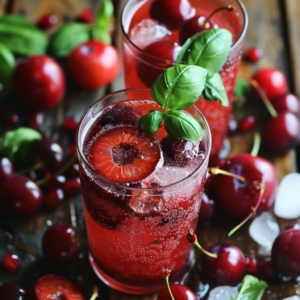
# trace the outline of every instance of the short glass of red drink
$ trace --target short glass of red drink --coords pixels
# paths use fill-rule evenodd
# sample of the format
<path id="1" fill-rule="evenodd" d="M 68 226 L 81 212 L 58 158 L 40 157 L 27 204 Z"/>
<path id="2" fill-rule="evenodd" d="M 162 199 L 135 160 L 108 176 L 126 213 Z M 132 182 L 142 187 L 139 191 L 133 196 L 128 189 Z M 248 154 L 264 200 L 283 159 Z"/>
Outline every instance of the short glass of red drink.
<path id="1" fill-rule="evenodd" d="M 174 145 L 168 141 L 168 136 L 163 125 L 153 134 L 139 130 L 136 125 L 137 119 L 153 109 L 163 110 L 160 106 L 154 102 L 149 89 L 128 89 L 108 95 L 96 102 L 85 114 L 79 126 L 77 140 L 84 209 L 90 251 L 89 258 L 94 271 L 106 284 L 115 289 L 132 294 L 143 294 L 159 290 L 164 287 L 164 271 L 167 267 L 172 270 L 172 280 L 180 280 L 189 269 L 192 245 L 187 240 L 188 229 L 196 229 L 211 145 L 211 137 L 208 125 L 200 111 L 194 106 L 185 110 L 200 122 L 203 129 L 203 140 L 197 143 L 178 140 L 179 145 Z M 178 146 L 180 151 L 170 160 L 165 160 L 165 153 L 174 150 Z M 182 149 L 186 154 L 182 156 Z"/>
<path id="2" fill-rule="evenodd" d="M 227 61 L 220 72 L 229 100 L 229 106 L 225 107 L 219 101 L 209 102 L 200 98 L 196 105 L 204 115 L 208 122 L 212 136 L 212 143 L 211 158 L 216 157 L 222 149 L 228 128 L 228 124 L 232 106 L 234 88 L 241 57 L 244 39 L 248 24 L 247 14 L 244 6 L 240 0 L 129 0 L 125 6 L 121 17 L 123 62 L 125 83 L 126 88 L 141 87 L 150 87 L 156 77 L 162 73 L 165 69 L 176 64 L 176 58 L 186 38 L 186 33 L 191 36 L 197 33 L 197 26 L 205 21 L 208 16 L 218 8 L 230 5 L 234 6 L 235 10 L 231 12 L 221 10 L 214 14 L 210 20 L 212 28 L 226 28 L 232 33 L 233 43 Z M 181 11 L 176 11 L 179 4 Z"/>

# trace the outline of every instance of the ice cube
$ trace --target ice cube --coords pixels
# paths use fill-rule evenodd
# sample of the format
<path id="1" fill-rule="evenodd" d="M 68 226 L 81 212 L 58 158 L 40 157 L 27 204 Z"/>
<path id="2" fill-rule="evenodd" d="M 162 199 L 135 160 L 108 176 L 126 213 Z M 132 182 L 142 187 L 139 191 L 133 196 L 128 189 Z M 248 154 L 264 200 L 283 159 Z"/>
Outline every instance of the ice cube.
<path id="1" fill-rule="evenodd" d="M 236 299 L 238 295 L 238 291 L 236 288 L 229 286 L 220 286 L 211 290 L 209 294 L 208 300 L 231 300 L 231 296 L 232 297 L 235 299 Z"/>
<path id="2" fill-rule="evenodd" d="M 300 300 L 300 297 L 296 295 L 294 296 L 289 297 L 287 298 L 282 299 L 284 300 Z"/>
<path id="3" fill-rule="evenodd" d="M 157 22 L 151 19 L 144 19 L 139 23 L 134 26 L 131 32 L 131 36 L 130 37 L 133 43 L 137 45 L 138 47 L 143 48 L 147 46 L 149 44 L 158 39 L 160 39 L 168 35 L 171 35 L 171 32 L 165 27 L 161 25 Z"/>
<path id="4" fill-rule="evenodd" d="M 163 206 L 163 198 L 160 196 L 149 196 L 148 192 L 146 191 L 140 191 L 142 192 L 137 192 L 137 194 L 133 194 L 130 201 L 129 205 L 131 209 L 135 212 L 139 214 L 143 214 L 158 213 L 160 212 Z"/>
<path id="5" fill-rule="evenodd" d="M 255 218 L 251 224 L 249 228 L 249 233 L 253 240 L 257 242 L 260 245 L 266 249 L 264 250 L 270 251 L 272 247 L 274 241 L 279 234 L 280 233 L 280 229 L 278 224 L 274 216 L 269 212 L 263 212 L 263 213 Z"/>
<path id="6" fill-rule="evenodd" d="M 291 173 L 286 175 L 281 182 L 278 187 L 275 200 L 274 211 L 275 215 L 282 218 L 288 219 L 292 219 L 300 217 L 300 173 Z"/>

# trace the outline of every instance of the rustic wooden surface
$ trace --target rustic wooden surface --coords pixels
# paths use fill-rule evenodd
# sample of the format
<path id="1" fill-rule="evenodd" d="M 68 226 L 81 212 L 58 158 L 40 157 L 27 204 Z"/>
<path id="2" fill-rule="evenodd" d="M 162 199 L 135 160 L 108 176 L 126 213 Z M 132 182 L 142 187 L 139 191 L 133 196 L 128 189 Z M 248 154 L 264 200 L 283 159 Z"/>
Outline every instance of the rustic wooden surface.
<path id="1" fill-rule="evenodd" d="M 44 209 L 29 218 L 13 219 L 0 215 L 0 257 L 8 250 L 18 254 L 22 261 L 22 269 L 17 275 L 11 275 L 0 268 L 0 282 L 13 281 L 18 282 L 26 288 L 32 290 L 35 282 L 41 275 L 49 273 L 61 274 L 74 280 L 86 293 L 87 299 L 90 295 L 93 287 L 97 283 L 100 293 L 100 299 L 119 300 L 155 300 L 157 295 L 151 295 L 140 297 L 125 295 L 108 288 L 96 278 L 88 264 L 87 255 L 87 246 L 83 245 L 82 257 L 78 263 L 70 268 L 64 268 L 50 264 L 43 258 L 41 248 L 41 240 L 43 233 L 49 225 L 62 221 L 71 223 L 77 227 L 83 239 L 85 238 L 85 229 L 80 196 L 73 199 L 68 199 L 55 211 Z M 240 69 L 240 75 L 244 77 L 250 77 L 253 71 L 260 67 L 277 67 L 287 74 L 291 90 L 300 96 L 300 60 L 298 56 L 300 52 L 300 24 L 299 20 L 300 10 L 300 2 L 296 0 L 243 0 L 249 14 L 249 27 L 245 47 L 252 45 L 259 45 L 265 52 L 264 58 L 257 65 L 251 66 L 243 62 Z M 97 0 L 32 0 L 19 0 L 14 2 L 13 10 L 27 15 L 31 20 L 36 20 L 39 15 L 50 10 L 59 14 L 62 21 L 66 21 L 75 17 L 82 8 L 97 6 Z M 231 238 L 227 238 L 227 234 L 234 225 L 226 220 L 222 220 L 198 229 L 198 237 L 204 247 L 208 247 L 218 242 L 227 241 L 239 246 L 245 254 L 259 256 L 266 255 L 250 237 L 248 233 L 249 224 L 245 226 Z M 76 114 L 80 116 L 92 102 L 99 98 L 104 91 L 87 92 L 75 87 L 69 91 L 63 104 L 49 115 L 48 118 L 55 116 L 55 120 L 59 123 L 64 115 Z M 295 282 L 281 284 L 271 284 L 263 299 L 282 299 L 300 293 L 300 286 Z M 298 169 L 296 162 L 296 152 L 293 151 L 281 157 L 268 157 L 276 168 L 280 180 L 287 174 Z M 231 146 L 231 154 L 250 151 L 252 140 L 252 133 L 245 135 L 237 135 L 230 138 Z M 7 240 L 7 230 L 13 234 L 15 240 L 34 251 L 37 255 L 33 255 L 14 245 L 15 243 Z M 289 221 L 277 219 L 282 230 Z M 117 90 L 122 84 L 120 79 L 112 88 Z M 5 1 L 0 0 L 0 13 Z M 114 2 L 122 6 L 123 0 L 118 0 Z"/>

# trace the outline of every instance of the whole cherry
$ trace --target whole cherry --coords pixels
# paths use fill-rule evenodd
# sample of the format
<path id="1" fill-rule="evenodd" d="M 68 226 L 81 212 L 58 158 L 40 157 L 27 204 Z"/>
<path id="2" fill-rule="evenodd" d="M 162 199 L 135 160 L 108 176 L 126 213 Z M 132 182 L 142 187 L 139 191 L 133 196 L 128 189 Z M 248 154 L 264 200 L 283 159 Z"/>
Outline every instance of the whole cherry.
<path id="1" fill-rule="evenodd" d="M 91 40 L 73 49 L 67 60 L 67 68 L 70 75 L 74 82 L 80 86 L 87 89 L 95 89 L 110 83 L 115 79 L 119 72 L 120 66 L 120 60 L 119 55 L 115 47 L 106 44 L 100 41 Z M 86 74 L 83 77 L 82 74 Z"/>
<path id="2" fill-rule="evenodd" d="M 14 69 L 12 80 L 13 90 L 21 101 L 27 105 L 35 109 L 48 109 L 57 105 L 63 98 L 65 91 L 65 80 L 63 72 L 60 66 L 50 57 L 41 55 L 34 55 L 20 61 Z"/>
<path id="3" fill-rule="evenodd" d="M 2 260 L 2 265 L 5 270 L 12 273 L 16 272 L 20 269 L 21 263 L 19 257 L 15 254 L 8 252 L 7 252 L 3 255 Z"/>
<path id="4" fill-rule="evenodd" d="M 246 260 L 246 274 L 249 274 L 253 276 L 258 276 L 260 273 L 260 266 L 256 258 L 252 257 L 247 257 Z"/>
<path id="5" fill-rule="evenodd" d="M 86 300 L 86 299 L 79 289 L 74 283 L 63 277 L 55 275 L 50 274 L 42 277 L 38 280 L 35 286 L 35 293 L 37 300 L 53 299 L 60 300 Z"/>
<path id="6" fill-rule="evenodd" d="M 150 11 L 150 16 L 155 20 L 166 25 L 171 29 L 180 28 L 184 21 L 194 16 L 195 11 L 191 4 L 188 0 L 156 0 L 151 4 Z"/>
<path id="7" fill-rule="evenodd" d="M 217 255 L 217 258 L 213 258 L 203 254 L 201 262 L 203 271 L 209 281 L 216 284 L 221 285 L 228 285 L 233 286 L 239 283 L 243 278 L 245 274 L 246 268 L 246 261 L 244 255 L 240 249 L 233 245 L 225 243 L 221 243 L 209 248 L 208 251 Z"/>
<path id="8" fill-rule="evenodd" d="M 224 175 L 217 175 L 213 176 L 211 184 L 214 187 L 211 191 L 212 196 L 216 203 L 224 213 L 230 217 L 239 220 L 245 219 L 252 211 L 251 208 L 256 206 L 261 199 L 261 201 L 257 209 L 259 213 L 269 208 L 273 203 L 278 180 L 274 166 L 266 160 L 260 157 L 256 157 L 246 153 L 239 154 L 225 160 L 221 166 L 220 164 L 220 169 L 244 177 L 245 183 L 238 179 Z M 263 187 L 264 191 L 261 197 L 261 190 Z"/>
<path id="9" fill-rule="evenodd" d="M 41 191 L 37 185 L 27 177 L 20 175 L 12 175 L 1 183 L 0 192 L 0 203 L 2 206 L 8 213 L 19 216 L 28 215 L 33 213 L 37 211 L 41 205 L 43 200 L 43 196 Z"/>
<path id="10" fill-rule="evenodd" d="M 58 20 L 57 16 L 53 14 L 45 14 L 40 17 L 37 22 L 37 25 L 40 29 L 45 30 L 52 28 L 53 26 L 57 24 Z"/>
<path id="11" fill-rule="evenodd" d="M 12 282 L 6 282 L 1 285 L 0 286 L 0 299 L 7 300 L 28 300 L 30 299 L 29 295 L 23 288 L 16 284 Z"/>
<path id="12" fill-rule="evenodd" d="M 282 112 L 277 115 L 277 117 L 273 118 L 264 128 L 262 132 L 262 138 L 263 144 L 266 148 L 272 152 L 280 154 L 284 153 L 299 143 L 300 139 L 300 122 L 298 118 L 293 114 L 289 112 Z"/>
<path id="13" fill-rule="evenodd" d="M 84 9 L 80 12 L 80 13 L 78 17 L 78 20 L 81 22 L 89 24 L 93 23 L 94 19 L 94 15 L 92 10 L 88 8 Z"/>
<path id="14" fill-rule="evenodd" d="M 257 63 L 263 56 L 263 50 L 261 48 L 257 47 L 251 47 L 247 49 L 245 55 L 246 60 L 251 63 Z"/>
<path id="15" fill-rule="evenodd" d="M 199 214 L 198 225 L 201 225 L 211 220 L 213 217 L 215 213 L 215 203 L 214 201 L 209 199 L 207 195 L 204 192 L 202 195 L 202 200 Z"/>
<path id="16" fill-rule="evenodd" d="M 181 49 L 181 46 L 174 42 L 169 41 L 165 40 L 158 40 L 146 46 L 136 59 L 136 67 L 137 73 L 140 79 L 146 86 L 150 87 L 154 81 L 166 68 L 170 67 L 174 64 Z"/>
<path id="17" fill-rule="evenodd" d="M 297 116 L 299 116 L 300 112 L 300 100 L 294 95 L 290 93 L 285 93 L 280 95 L 279 95 L 271 99 L 270 100 L 272 104 L 277 112 L 278 113 L 285 112 L 289 112 Z"/>
<path id="18" fill-rule="evenodd" d="M 269 99 L 287 92 L 287 81 L 285 76 L 280 70 L 272 68 L 263 68 L 265 69 L 260 69 L 253 74 L 252 79 L 254 80 L 258 83 Z M 255 89 L 254 92 L 256 93 Z"/>
<path id="19" fill-rule="evenodd" d="M 273 244 L 272 251 L 272 262 L 274 269 L 278 272 L 288 276 L 300 276 L 300 255 L 299 257 L 300 249 L 300 230 L 296 229 L 290 229 L 282 232 L 275 240 Z"/>
<path id="20" fill-rule="evenodd" d="M 78 234 L 75 228 L 68 224 L 64 224 L 56 224 L 48 228 L 44 234 L 42 242 L 42 246 L 45 256 L 55 263 L 67 265 L 73 264 L 72 263 L 77 260 L 80 252 L 80 248 L 79 244 L 77 240 L 78 238 Z M 55 247 L 52 246 L 55 245 Z"/>
<path id="21" fill-rule="evenodd" d="M 259 263 L 259 268 L 260 272 L 259 276 L 263 279 L 270 282 L 270 281 L 274 281 L 277 278 L 278 274 L 275 270 L 273 266 L 272 260 L 270 257 L 266 257 L 261 261 Z"/>

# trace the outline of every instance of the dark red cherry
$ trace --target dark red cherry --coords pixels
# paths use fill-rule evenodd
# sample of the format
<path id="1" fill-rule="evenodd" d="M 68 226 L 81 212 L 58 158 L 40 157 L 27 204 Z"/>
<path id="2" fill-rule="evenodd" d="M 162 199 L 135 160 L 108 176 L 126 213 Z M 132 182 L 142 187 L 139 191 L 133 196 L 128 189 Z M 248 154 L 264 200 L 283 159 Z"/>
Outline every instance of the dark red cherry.
<path id="1" fill-rule="evenodd" d="M 68 224 L 57 224 L 48 228 L 44 234 L 42 242 L 42 246 L 44 254 L 48 258 L 52 261 L 59 264 L 69 265 L 76 261 L 79 255 L 80 251 L 80 247 L 77 241 L 78 238 L 78 234 L 75 228 Z"/>
<path id="2" fill-rule="evenodd" d="M 16 113 L 10 113 L 6 115 L 5 120 L 5 124 L 8 126 L 12 126 L 17 124 L 20 120 L 19 115 Z"/>
<path id="3" fill-rule="evenodd" d="M 269 208 L 273 203 L 278 181 L 276 171 L 273 165 L 268 161 L 260 157 L 254 157 L 246 153 L 242 154 L 239 154 L 227 159 L 224 163 L 220 165 L 220 169 L 239 175 L 245 178 L 246 182 L 244 183 L 237 179 L 224 175 L 213 175 L 211 184 L 212 188 L 210 192 L 217 205 L 218 205 L 225 214 L 232 218 L 239 220 L 245 219 L 251 212 L 251 207 L 255 207 L 260 198 L 260 189 L 256 186 L 264 181 L 264 192 L 259 206 L 256 212 L 261 212 Z"/>
<path id="4" fill-rule="evenodd" d="M 64 195 L 63 190 L 59 189 L 52 191 L 45 196 L 44 202 L 46 206 L 50 208 L 54 208 L 58 207 L 59 204 L 63 201 L 64 197 Z"/>
<path id="5" fill-rule="evenodd" d="M 260 273 L 260 268 L 259 264 L 255 258 L 253 257 L 247 257 L 246 260 L 246 274 L 249 274 L 253 276 L 258 276 Z"/>
<path id="6" fill-rule="evenodd" d="M 58 176 L 52 179 L 48 182 L 47 187 L 48 191 L 54 191 L 52 190 L 62 189 L 66 181 L 66 180 L 65 176 L 59 175 L 61 176 Z"/>
<path id="7" fill-rule="evenodd" d="M 87 8 L 83 10 L 79 13 L 78 20 L 84 23 L 90 24 L 93 23 L 94 19 L 94 15 L 92 10 L 88 8 Z"/>
<path id="8" fill-rule="evenodd" d="M 11 162 L 8 158 L 1 155 L 0 156 L 0 182 L 4 180 L 9 177 L 9 176 L 13 174 L 14 168 L 13 170 L 13 166 Z"/>
<path id="9" fill-rule="evenodd" d="M 189 288 L 183 285 L 177 284 L 172 284 L 171 283 L 170 288 L 175 299 L 182 300 L 198 300 L 198 299 L 195 293 Z M 158 300 L 172 300 L 172 299 L 166 286 L 160 293 L 157 299 Z"/>
<path id="10" fill-rule="evenodd" d="M 63 191 L 69 196 L 75 195 L 81 192 L 81 186 L 80 179 L 78 178 L 75 179 L 67 180 L 63 187 Z"/>
<path id="11" fill-rule="evenodd" d="M 79 176 L 79 167 L 78 163 L 74 163 L 73 165 L 69 167 L 65 174 L 68 179 L 74 178 L 78 178 Z"/>
<path id="12" fill-rule="evenodd" d="M 29 294 L 22 288 L 18 285 L 14 283 L 10 282 L 6 282 L 1 285 L 0 286 L 0 299 L 7 300 L 29 300 Z"/>
<path id="13" fill-rule="evenodd" d="M 20 269 L 21 265 L 21 262 L 18 256 L 15 254 L 8 252 L 7 252 L 3 255 L 2 260 L 2 265 L 5 270 L 12 273 L 16 272 Z"/>
<path id="14" fill-rule="evenodd" d="M 64 130 L 74 132 L 77 130 L 78 122 L 77 118 L 73 116 L 68 116 L 70 117 L 67 117 L 63 120 L 62 127 Z"/>
<path id="15" fill-rule="evenodd" d="M 174 64 L 181 49 L 181 46 L 174 42 L 169 41 L 165 40 L 159 40 L 152 43 L 145 47 L 139 55 L 136 60 L 136 67 L 137 73 L 140 79 L 146 86 L 150 87 L 154 81 L 160 74 L 164 72 L 166 68 L 170 67 Z"/>
<path id="16" fill-rule="evenodd" d="M 199 156 L 201 153 L 200 147 L 200 143 L 197 143 L 181 139 L 174 139 L 169 136 L 165 136 L 161 142 L 161 146 L 164 156 L 164 164 L 168 166 L 185 167 L 195 158 Z"/>
<path id="17" fill-rule="evenodd" d="M 273 244 L 272 251 L 272 262 L 274 269 L 278 272 L 288 276 L 300 276 L 300 258 L 299 254 L 300 252 L 300 230 L 294 229 L 290 229 L 282 232 L 275 240 Z"/>
<path id="18" fill-rule="evenodd" d="M 37 22 L 37 26 L 41 29 L 45 30 L 50 28 L 57 24 L 58 19 L 56 15 L 52 14 L 45 14 L 40 17 Z"/>
<path id="19" fill-rule="evenodd" d="M 261 48 L 257 47 L 251 47 L 247 49 L 245 55 L 246 60 L 251 63 L 257 63 L 263 56 L 263 50 Z"/>
<path id="20" fill-rule="evenodd" d="M 272 281 L 276 279 L 278 274 L 276 272 L 273 266 L 272 259 L 269 257 L 265 258 L 259 262 L 260 276 L 263 279 L 267 281 Z"/>
<path id="21" fill-rule="evenodd" d="M 292 148 L 299 143 L 300 139 L 300 122 L 298 118 L 294 114 L 287 112 L 282 112 L 275 118 L 270 121 L 264 128 L 262 132 L 262 141 L 264 146 L 269 150 L 275 153 L 282 154 Z"/>
<path id="22" fill-rule="evenodd" d="M 73 146 L 70 146 L 68 153 L 69 158 L 70 157 L 73 157 L 74 154 L 77 153 L 77 146 L 75 145 L 71 145 Z"/>
<path id="23" fill-rule="evenodd" d="M 150 8 L 150 16 L 154 19 L 161 23 L 165 24 L 167 26 L 172 29 L 180 28 L 184 22 L 186 20 L 190 18 L 194 15 L 195 11 L 188 0 L 154 0 Z"/>
<path id="24" fill-rule="evenodd" d="M 107 109 L 103 114 L 100 120 L 100 126 L 103 127 L 107 125 L 118 125 L 120 124 L 136 126 L 138 119 L 142 117 L 142 116 L 138 111 L 131 107 L 123 105 L 117 105 Z"/>
<path id="25" fill-rule="evenodd" d="M 204 23 L 206 19 L 206 17 L 202 16 L 194 16 L 194 17 L 186 21 L 182 26 L 180 30 L 179 37 L 180 44 L 183 45 L 186 41 L 189 38 L 196 34 L 206 30 L 219 28 L 218 27 L 218 26 L 214 21 L 210 20 L 208 21 L 208 25 L 204 27 Z"/>
<path id="26" fill-rule="evenodd" d="M 214 201 L 209 199 L 207 195 L 204 192 L 202 195 L 202 200 L 200 208 L 198 223 L 198 225 L 201 225 L 211 220 L 213 217 L 215 213 L 215 203 Z"/>
<path id="27" fill-rule="evenodd" d="M 33 165 L 39 162 L 43 162 L 46 166 L 48 171 L 55 171 L 62 166 L 65 157 L 64 155 L 64 151 L 61 145 L 55 141 L 49 138 L 43 138 L 40 140 L 36 140 L 31 146 L 27 155 L 28 165 Z"/>
<path id="28" fill-rule="evenodd" d="M 277 112 L 278 113 L 285 112 L 289 112 L 297 116 L 299 116 L 300 112 L 300 100 L 294 95 L 290 93 L 285 93 L 280 95 L 279 95 L 271 99 L 270 100 L 272 104 Z"/>
<path id="29" fill-rule="evenodd" d="M 2 206 L 5 210 L 11 214 L 20 216 L 32 214 L 38 210 L 42 203 L 43 197 L 42 193 L 38 186 L 32 181 L 28 178 L 24 176 L 20 175 L 13 175 L 2 182 L 0 188 L 0 202 Z"/>
<path id="30" fill-rule="evenodd" d="M 299 230 L 300 230 L 300 224 L 298 223 L 293 223 L 288 225 L 283 229 L 286 230 L 292 229 Z"/>
<path id="31" fill-rule="evenodd" d="M 247 116 L 239 122 L 238 126 L 238 130 L 241 132 L 245 132 L 250 131 L 256 128 L 258 124 L 258 120 L 256 116 L 252 115 L 249 115 Z"/>
<path id="32" fill-rule="evenodd" d="M 29 118 L 28 122 L 28 126 L 34 129 L 38 129 L 43 125 L 44 121 L 44 114 L 41 112 L 34 112 Z"/>
<path id="33" fill-rule="evenodd" d="M 218 258 L 212 258 L 206 255 L 202 255 L 202 268 L 206 278 L 213 283 L 220 285 L 228 285 L 233 286 L 239 283 L 243 278 L 245 274 L 246 268 L 246 261 L 244 255 L 240 249 L 233 245 L 225 243 L 221 243 L 209 248 L 207 251 L 211 253 L 217 254 Z"/>
<path id="34" fill-rule="evenodd" d="M 260 69 L 254 73 L 255 74 L 251 77 L 258 83 L 269 99 L 287 92 L 287 81 L 285 76 L 280 70 L 272 68 L 266 68 L 264 69 Z M 255 89 L 254 92 L 256 93 Z"/>

